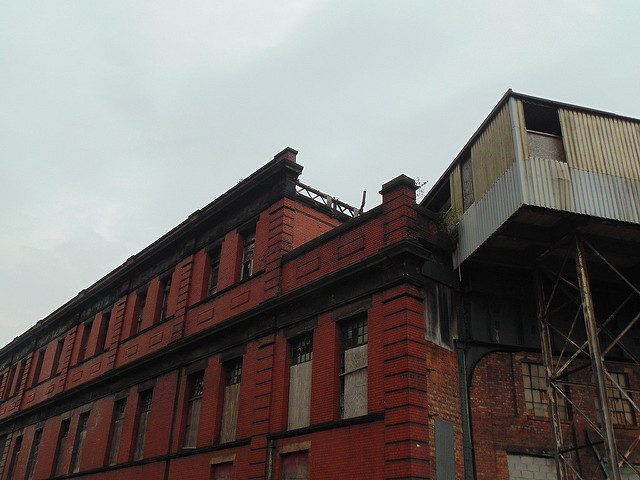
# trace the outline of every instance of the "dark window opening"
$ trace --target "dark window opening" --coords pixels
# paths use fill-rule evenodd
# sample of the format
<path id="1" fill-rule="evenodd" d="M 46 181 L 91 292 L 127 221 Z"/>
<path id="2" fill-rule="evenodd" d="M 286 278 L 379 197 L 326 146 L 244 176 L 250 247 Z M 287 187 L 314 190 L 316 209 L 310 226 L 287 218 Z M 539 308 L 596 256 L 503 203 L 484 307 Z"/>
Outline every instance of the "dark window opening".
<path id="1" fill-rule="evenodd" d="M 36 364 L 35 362 L 31 385 L 32 387 L 37 384 L 38 384 L 42 368 L 44 357 L 46 350 L 42 349 L 38 351 L 36 358 Z"/>
<path id="2" fill-rule="evenodd" d="M 70 465 L 70 473 L 75 473 L 79 472 L 80 468 L 85 441 L 88 427 L 88 423 L 90 412 L 85 412 L 80 415 L 77 428 L 73 447 Z"/>
<path id="3" fill-rule="evenodd" d="M 114 403 L 112 424 L 107 461 L 107 466 L 115 465 L 117 462 L 120 444 L 122 429 L 124 421 L 127 398 L 123 398 Z"/>
<path id="4" fill-rule="evenodd" d="M 134 333 L 137 333 L 141 331 L 142 324 L 146 303 L 147 294 L 147 290 L 144 291 L 137 294 L 137 300 L 136 321 Z"/>
<path id="5" fill-rule="evenodd" d="M 217 292 L 218 278 L 220 259 L 221 250 L 222 249 L 218 248 L 210 253 L 209 254 L 209 260 L 210 264 L 209 273 L 207 295 L 211 295 Z"/>
<path id="6" fill-rule="evenodd" d="M 242 259 L 241 280 L 245 279 L 249 277 L 253 274 L 254 255 L 255 239 L 255 229 L 243 235 L 243 248 Z"/>
<path id="7" fill-rule="evenodd" d="M 57 341 L 55 353 L 54 354 L 53 362 L 51 372 L 51 376 L 55 376 L 57 374 L 60 360 L 64 344 L 64 339 L 61 339 Z"/>
<path id="8" fill-rule="evenodd" d="M 12 388 L 16 370 L 16 365 L 14 365 L 10 368 L 9 372 L 3 398 L 5 399 L 11 396 L 12 396 Z"/>
<path id="9" fill-rule="evenodd" d="M 529 131 L 544 133 L 557 136 L 561 136 L 561 128 L 557 108 L 539 104 L 524 102 L 523 104 L 526 129 Z"/>
<path id="10" fill-rule="evenodd" d="M 93 324 L 93 321 L 89 321 L 84 324 L 84 326 L 79 350 L 78 361 L 79 362 L 83 361 L 88 355 L 88 348 L 89 338 Z"/>
<path id="11" fill-rule="evenodd" d="M 456 332 L 456 327 L 453 312 L 453 294 L 451 288 L 445 285 L 430 280 L 426 280 L 425 289 L 425 335 L 427 339 L 439 345 L 451 348 L 453 345 L 453 338 Z"/>
<path id="12" fill-rule="evenodd" d="M 100 324 L 100 329 L 97 344 L 97 353 L 102 352 L 106 350 L 108 346 L 107 343 L 107 337 L 110 320 L 112 311 L 110 310 L 107 312 L 102 314 Z"/>
<path id="13" fill-rule="evenodd" d="M 13 395 L 17 394 L 19 391 L 23 378 L 25 369 L 26 359 L 24 359 L 20 362 L 20 366 L 18 371 L 18 375 L 15 382 L 14 387 L 12 394 Z"/>
<path id="14" fill-rule="evenodd" d="M 64 455 L 63 455 L 70 427 L 70 418 L 62 420 L 54 457 L 52 473 L 53 476 L 59 476 L 62 472 L 62 464 Z"/>
<path id="15" fill-rule="evenodd" d="M 183 448 L 195 448 L 197 443 L 197 437 L 200 414 L 204 379 L 204 371 L 188 376 L 188 397 L 186 413 L 185 434 Z"/>
<path id="16" fill-rule="evenodd" d="M 291 356 L 291 366 L 306 362 L 311 361 L 313 356 L 313 338 L 311 334 L 306 334 L 292 340 L 290 344 Z"/>
<path id="17" fill-rule="evenodd" d="M 242 359 L 241 357 L 228 363 L 225 368 L 226 372 L 226 385 L 230 386 L 238 384 L 241 382 L 242 368 Z"/>
<path id="18" fill-rule="evenodd" d="M 0 470 L 1 472 L 4 466 L 4 453 L 7 444 L 8 436 L 9 435 L 2 435 L 4 436 L 0 436 Z"/>
<path id="19" fill-rule="evenodd" d="M 160 322 L 164 321 L 167 316 L 167 311 L 169 296 L 171 288 L 171 275 L 163 280 L 161 284 L 162 294 L 162 300 L 160 316 Z"/>
<path id="20" fill-rule="evenodd" d="M 16 438 L 16 439 L 13 451 L 8 468 L 8 472 L 7 475 L 6 480 L 13 480 L 16 468 L 16 466 L 22 445 L 23 436 L 21 435 Z"/>
<path id="21" fill-rule="evenodd" d="M 33 440 L 27 464 L 25 478 L 27 480 L 33 480 L 35 469 L 38 459 L 39 450 L 42 437 L 43 430 L 44 429 L 40 428 L 35 431 Z"/>
<path id="22" fill-rule="evenodd" d="M 153 388 L 140 393 L 139 398 L 137 430 L 135 437 L 136 439 L 133 460 L 139 460 L 143 458 L 144 452 L 144 448 L 147 432 L 153 394 Z"/>

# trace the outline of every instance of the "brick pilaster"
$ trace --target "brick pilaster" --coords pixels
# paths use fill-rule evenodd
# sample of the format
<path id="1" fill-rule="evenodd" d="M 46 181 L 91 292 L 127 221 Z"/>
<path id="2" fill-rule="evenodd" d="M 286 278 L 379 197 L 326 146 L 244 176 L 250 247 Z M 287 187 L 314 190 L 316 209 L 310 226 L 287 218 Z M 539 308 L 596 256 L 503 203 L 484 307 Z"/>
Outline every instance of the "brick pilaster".
<path id="1" fill-rule="evenodd" d="M 424 333 L 424 324 L 422 299 L 410 287 L 401 286 L 384 293 L 383 299 L 384 331 L 383 337 L 384 383 L 385 431 L 385 479 L 424 479 L 431 478 L 431 469 L 429 463 L 429 417 L 426 378 L 427 369 Z"/>

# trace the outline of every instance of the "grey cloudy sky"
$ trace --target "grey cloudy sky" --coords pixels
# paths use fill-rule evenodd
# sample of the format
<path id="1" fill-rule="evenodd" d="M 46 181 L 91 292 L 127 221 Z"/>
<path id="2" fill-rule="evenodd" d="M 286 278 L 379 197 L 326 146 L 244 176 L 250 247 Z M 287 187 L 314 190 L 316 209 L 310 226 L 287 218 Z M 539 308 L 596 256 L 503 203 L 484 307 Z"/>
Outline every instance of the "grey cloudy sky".
<path id="1" fill-rule="evenodd" d="M 512 1 L 230 0 L 206 1 L 61 1 L 31 2 L 4 0 L 0 8 L 0 347 L 135 253 L 271 159 L 287 144 L 299 150 L 298 161 L 306 167 L 301 180 L 353 204 L 359 204 L 362 190 L 368 190 L 368 207 L 379 203 L 379 186 L 402 172 L 433 184 L 506 89 L 640 117 L 640 2 L 634 1 L 564 0 Z"/>

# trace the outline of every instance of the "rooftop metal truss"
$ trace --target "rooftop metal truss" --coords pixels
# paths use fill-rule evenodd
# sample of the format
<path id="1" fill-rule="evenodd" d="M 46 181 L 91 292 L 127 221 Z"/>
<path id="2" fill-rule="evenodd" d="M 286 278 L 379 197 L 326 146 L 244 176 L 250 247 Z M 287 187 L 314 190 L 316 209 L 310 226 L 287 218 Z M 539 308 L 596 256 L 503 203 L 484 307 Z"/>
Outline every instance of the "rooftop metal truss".
<path id="1" fill-rule="evenodd" d="M 331 196 L 311 187 L 300 182 L 296 182 L 296 193 L 302 196 L 310 199 L 318 203 L 323 204 L 335 211 L 353 218 L 357 217 L 361 212 L 361 210 L 345 203 Z"/>

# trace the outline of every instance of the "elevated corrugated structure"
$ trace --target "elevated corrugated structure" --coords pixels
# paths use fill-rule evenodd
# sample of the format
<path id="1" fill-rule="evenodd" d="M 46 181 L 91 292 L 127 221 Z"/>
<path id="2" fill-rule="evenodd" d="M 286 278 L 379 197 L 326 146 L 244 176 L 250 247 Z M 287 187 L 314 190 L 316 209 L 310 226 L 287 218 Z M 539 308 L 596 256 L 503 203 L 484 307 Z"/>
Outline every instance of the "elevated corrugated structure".
<path id="1" fill-rule="evenodd" d="M 521 217 L 514 220 L 518 227 L 550 227 L 560 219 L 550 212 L 562 212 L 640 225 L 640 120 L 519 94 L 509 90 L 494 109 L 425 199 L 422 204 L 446 214 L 450 228 L 456 230 L 458 243 L 453 263 L 461 264 L 490 239 L 489 247 L 502 248 L 507 240 L 498 231 L 508 219 L 522 211 Z M 624 230 L 617 233 L 625 238 L 632 234 Z M 584 220 L 577 220 L 587 229 L 603 228 L 584 225 Z M 526 207 L 539 207 L 547 210 L 537 212 Z"/>
<path id="2" fill-rule="evenodd" d="M 622 480 L 632 471 L 640 477 L 640 431 L 625 428 L 640 419 L 640 405 L 633 399 L 625 375 L 640 369 L 640 156 L 640 120 L 519 94 L 509 89 L 421 204 L 440 214 L 455 244 L 452 261 L 458 272 L 461 290 L 469 296 L 465 322 L 457 344 L 472 379 L 474 365 L 490 352 L 522 350 L 526 333 L 539 334 L 539 344 L 527 343 L 526 348 L 541 353 L 545 374 L 545 392 L 554 443 L 545 446 L 547 455 L 553 451 L 558 480 L 602 478 Z M 518 311 L 534 298 L 538 329 L 532 314 L 521 323 Z M 626 421 L 620 421 L 612 391 L 628 402 Z M 500 324 L 500 303 L 515 297 L 513 313 Z M 482 315 L 473 298 L 487 295 L 488 314 Z M 570 403 L 572 434 L 562 416 L 561 406 Z M 488 286 L 498 278 L 503 282 L 498 289 Z M 464 432 L 470 444 L 472 427 L 466 426 Z M 577 399 L 597 399 L 591 412 L 590 402 Z"/>

